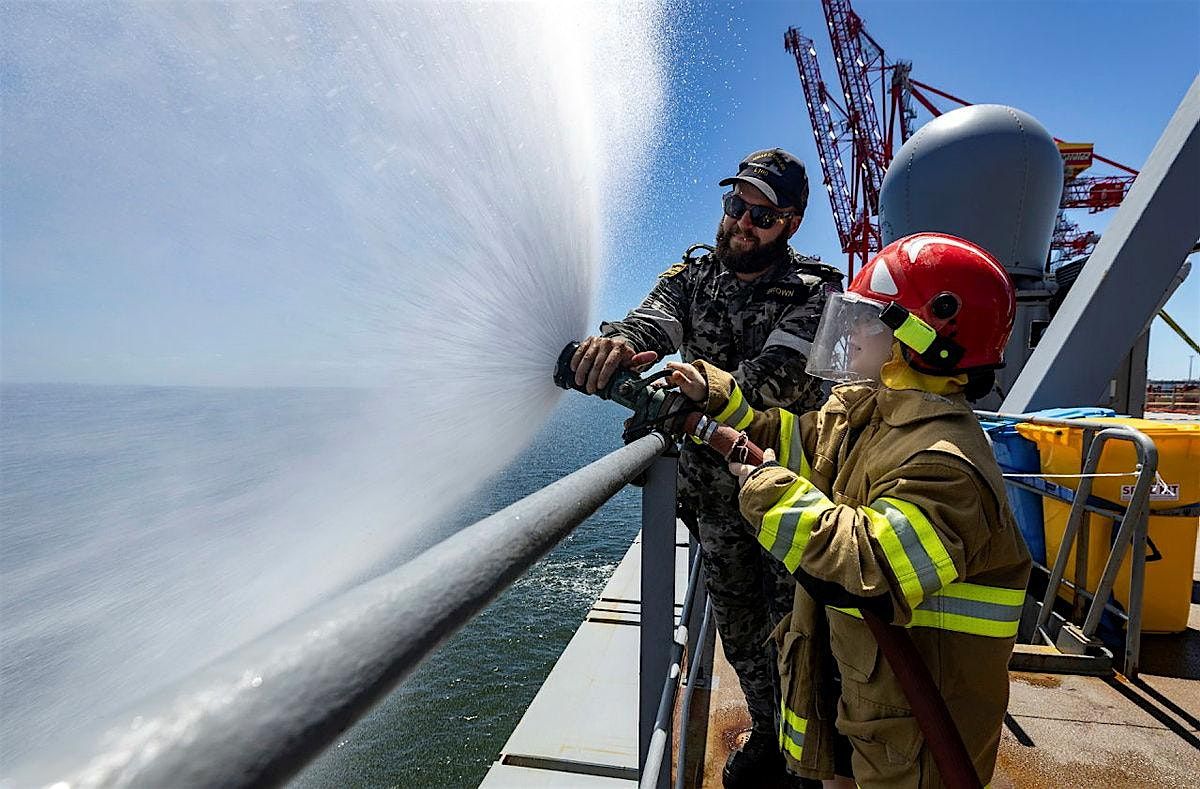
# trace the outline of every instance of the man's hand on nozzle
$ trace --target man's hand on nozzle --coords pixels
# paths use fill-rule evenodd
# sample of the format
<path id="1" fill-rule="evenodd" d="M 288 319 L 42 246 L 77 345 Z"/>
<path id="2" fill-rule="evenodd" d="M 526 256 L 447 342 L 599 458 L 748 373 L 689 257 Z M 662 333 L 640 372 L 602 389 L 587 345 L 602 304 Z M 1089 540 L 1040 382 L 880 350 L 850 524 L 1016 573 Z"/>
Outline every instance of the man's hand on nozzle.
<path id="1" fill-rule="evenodd" d="M 731 462 L 727 465 L 729 470 L 738 480 L 739 489 L 744 486 L 747 479 L 754 470 L 762 466 L 736 462 Z M 776 456 L 773 449 L 767 448 L 763 450 L 763 465 L 770 463 L 775 462 Z"/>
<path id="2" fill-rule="evenodd" d="M 672 372 L 666 380 L 671 384 L 675 386 L 689 399 L 695 403 L 703 403 L 707 400 L 708 392 L 708 385 L 706 379 L 699 369 L 690 363 L 680 362 L 667 362 L 666 367 Z"/>
<path id="3" fill-rule="evenodd" d="M 575 373 L 575 384 L 584 387 L 587 393 L 593 394 L 606 386 L 614 373 L 619 369 L 632 369 L 639 372 L 647 368 L 657 360 L 657 354 L 652 351 L 637 353 L 630 342 L 626 338 L 590 336 L 581 341 L 571 360 L 571 368 Z"/>

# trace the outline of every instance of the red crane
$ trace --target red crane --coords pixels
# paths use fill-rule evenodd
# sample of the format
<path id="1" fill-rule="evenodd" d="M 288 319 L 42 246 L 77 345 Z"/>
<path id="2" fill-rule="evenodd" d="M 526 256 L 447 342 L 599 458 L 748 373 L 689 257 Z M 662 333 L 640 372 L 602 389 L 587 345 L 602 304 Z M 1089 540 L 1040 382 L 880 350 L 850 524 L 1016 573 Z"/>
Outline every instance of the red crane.
<path id="1" fill-rule="evenodd" d="M 835 224 L 843 251 L 850 253 L 850 269 L 852 273 L 856 257 L 864 266 L 872 252 L 880 248 L 878 227 L 871 220 L 870 213 L 859 209 L 863 178 L 857 176 L 853 182 L 853 193 L 846 177 L 842 156 L 847 156 L 853 164 L 857 153 L 845 110 L 830 94 L 821 76 L 813 41 L 799 34 L 795 28 L 790 28 L 785 36 L 785 47 L 795 54 L 807 105 L 810 115 L 825 187 L 831 203 Z M 862 168 L 852 165 L 850 171 L 858 175 Z"/>
<path id="2" fill-rule="evenodd" d="M 821 164 L 824 184 L 831 200 L 836 225 L 843 251 L 849 253 L 849 270 L 852 275 L 856 259 L 862 266 L 881 246 L 877 220 L 879 188 L 892 155 L 890 133 L 885 138 L 873 92 L 877 89 L 881 104 L 888 100 L 885 82 L 886 64 L 883 49 L 869 35 L 847 0 L 822 0 L 836 61 L 841 91 L 841 100 L 831 94 L 821 75 L 814 42 L 791 27 L 784 36 L 785 49 L 794 55 L 803 85 Z"/>
<path id="3" fill-rule="evenodd" d="M 867 32 L 861 18 L 853 11 L 849 0 L 821 0 L 841 88 L 841 102 L 831 94 L 822 78 L 814 42 L 792 27 L 784 35 L 785 50 L 795 55 L 819 156 L 825 188 L 830 197 L 842 251 L 848 253 L 848 273 L 852 278 L 856 264 L 863 265 L 882 247 L 877 215 L 879 191 L 898 136 L 901 145 L 915 132 L 913 98 L 935 117 L 943 114 L 927 93 L 968 107 L 971 103 L 912 78 L 910 62 L 887 63 L 883 49 Z M 1063 209 L 1086 208 L 1092 214 L 1121 204 L 1138 171 L 1094 153 L 1089 145 L 1070 144 L 1055 138 L 1064 152 L 1064 192 L 1051 247 L 1060 259 L 1088 255 L 1100 237 L 1092 231 L 1082 231 L 1063 214 Z M 1124 171 L 1125 175 L 1080 176 L 1093 159 Z"/>

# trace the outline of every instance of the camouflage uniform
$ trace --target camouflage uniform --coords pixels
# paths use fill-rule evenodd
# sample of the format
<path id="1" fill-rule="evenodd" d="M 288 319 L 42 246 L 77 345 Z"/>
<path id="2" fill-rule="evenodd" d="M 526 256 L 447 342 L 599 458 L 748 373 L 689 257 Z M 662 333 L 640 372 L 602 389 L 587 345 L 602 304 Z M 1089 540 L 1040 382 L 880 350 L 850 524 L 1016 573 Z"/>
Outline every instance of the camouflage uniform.
<path id="1" fill-rule="evenodd" d="M 827 294 L 841 290 L 841 272 L 789 250 L 789 259 L 749 283 L 740 281 L 710 254 L 684 260 L 664 272 L 650 295 L 622 321 L 602 323 L 601 334 L 629 339 L 637 351 L 653 350 L 662 357 L 679 351 L 684 361 L 702 359 L 732 373 L 753 408 L 776 406 L 799 412 L 818 409 L 827 397 L 821 381 L 803 372 Z M 755 727 L 776 733 L 778 675 L 773 656 L 764 645 L 773 627 L 791 610 L 795 581 L 759 546 L 739 514 L 737 484 L 718 455 L 685 439 L 680 459 L 679 504 L 681 517 L 695 531 L 702 546 L 706 579 L 725 653 L 739 677 Z"/>

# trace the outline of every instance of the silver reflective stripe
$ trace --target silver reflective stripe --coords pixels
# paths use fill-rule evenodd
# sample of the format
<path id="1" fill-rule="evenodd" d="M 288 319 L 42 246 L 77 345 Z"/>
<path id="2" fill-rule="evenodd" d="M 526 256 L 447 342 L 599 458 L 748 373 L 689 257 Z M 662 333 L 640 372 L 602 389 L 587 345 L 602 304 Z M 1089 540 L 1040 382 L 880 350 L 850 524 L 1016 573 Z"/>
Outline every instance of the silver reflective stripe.
<path id="1" fill-rule="evenodd" d="M 950 583 L 940 592 L 923 601 L 913 609 L 911 621 L 905 627 L 927 627 L 988 637 L 1012 638 L 1017 634 L 1024 597 L 1024 590 L 965 583 Z M 859 618 L 861 614 L 858 609 L 830 607 L 834 610 Z"/>
<path id="2" fill-rule="evenodd" d="M 937 594 L 918 604 L 917 609 L 945 614 L 954 614 L 1004 623 L 1019 622 L 1023 606 L 1019 604 L 1014 605 L 965 599 L 942 594 Z"/>
<path id="3" fill-rule="evenodd" d="M 780 706 L 779 743 L 781 750 L 797 761 L 802 760 L 807 720 L 801 717 L 788 707 L 785 700 Z"/>
<path id="4" fill-rule="evenodd" d="M 791 423 L 789 452 L 787 468 L 799 475 L 803 475 L 802 471 L 804 464 L 804 455 L 801 432 L 801 421 L 799 416 L 793 415 L 788 421 Z"/>
<path id="5" fill-rule="evenodd" d="M 900 542 L 902 548 L 912 565 L 926 597 L 938 591 L 943 585 L 936 568 L 914 527 L 903 512 L 885 500 L 878 500 L 870 507 L 881 513 L 887 518 Z"/>
<path id="6" fill-rule="evenodd" d="M 781 515 L 776 539 L 771 548 L 771 554 L 782 563 L 792 548 L 798 525 L 803 514 L 803 509 L 795 508 L 787 511 Z"/>
<path id="7" fill-rule="evenodd" d="M 796 501 L 780 515 L 777 536 L 769 551 L 780 561 L 787 565 L 786 558 L 793 549 L 797 531 L 801 521 L 806 514 L 813 518 L 812 508 L 817 507 L 824 509 L 823 504 L 827 506 L 828 500 L 820 490 L 813 487 Z M 806 533 L 803 543 L 807 544 L 808 534 Z M 794 567 L 788 566 L 789 572 L 795 571 Z M 806 528 L 811 530 L 811 522 Z"/>
<path id="8" fill-rule="evenodd" d="M 796 748 L 802 751 L 805 739 L 805 733 L 795 728 L 785 719 L 781 724 L 781 728 L 783 736 L 795 744 Z"/>
<path id="9" fill-rule="evenodd" d="M 732 426 L 740 430 L 744 427 L 743 423 L 750 411 L 750 407 L 744 398 L 737 410 L 726 419 L 724 421 L 725 424 Z"/>
<path id="10" fill-rule="evenodd" d="M 764 349 L 773 346 L 780 346 L 789 348 L 797 351 L 804 355 L 806 359 L 810 355 L 812 347 L 812 343 L 794 334 L 781 329 L 775 329 L 767 338 L 764 344 Z"/>

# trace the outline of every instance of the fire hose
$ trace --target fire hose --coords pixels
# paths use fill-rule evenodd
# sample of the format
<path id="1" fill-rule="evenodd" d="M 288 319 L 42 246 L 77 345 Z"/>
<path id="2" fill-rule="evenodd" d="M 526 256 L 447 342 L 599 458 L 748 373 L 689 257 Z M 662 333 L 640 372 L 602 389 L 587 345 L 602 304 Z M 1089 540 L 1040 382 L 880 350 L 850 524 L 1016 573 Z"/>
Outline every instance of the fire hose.
<path id="1" fill-rule="evenodd" d="M 951 789 L 981 789 L 981 784 L 972 761 L 942 696 L 912 639 L 904 628 L 884 621 L 880 616 L 866 609 L 860 609 L 861 615 L 900 684 L 938 768 L 943 784 Z M 632 371 L 620 370 L 595 395 L 628 407 L 634 414 L 627 424 L 626 436 L 634 436 L 655 430 L 692 436 L 716 451 L 727 461 L 758 465 L 763 462 L 763 451 L 749 440 L 746 434 L 691 409 L 682 397 L 655 383 L 669 374 L 663 371 L 644 378 Z M 553 380 L 560 388 L 587 392 L 575 384 L 570 362 L 579 344 L 573 341 L 564 348 L 558 359 Z"/>

